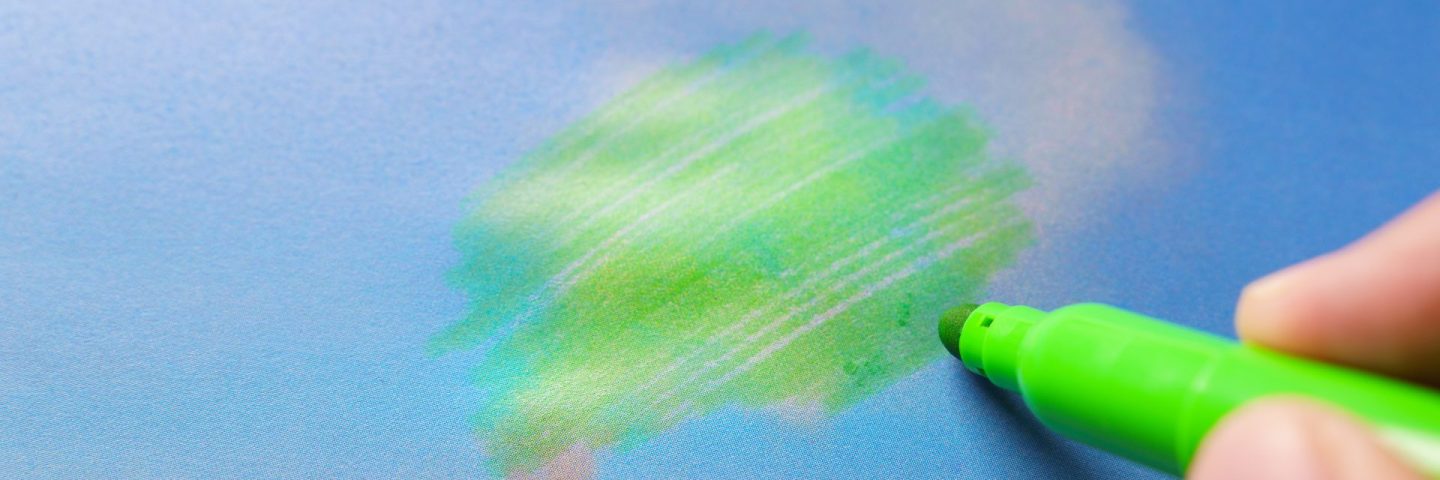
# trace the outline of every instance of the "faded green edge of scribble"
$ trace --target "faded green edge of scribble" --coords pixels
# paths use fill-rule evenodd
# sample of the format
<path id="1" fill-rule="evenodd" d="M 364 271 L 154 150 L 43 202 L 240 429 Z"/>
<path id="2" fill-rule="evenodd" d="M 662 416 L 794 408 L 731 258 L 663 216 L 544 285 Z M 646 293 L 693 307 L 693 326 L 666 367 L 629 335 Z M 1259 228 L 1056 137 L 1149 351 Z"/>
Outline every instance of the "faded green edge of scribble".
<path id="1" fill-rule="evenodd" d="M 860 51 L 836 59 L 809 52 L 803 37 L 759 35 L 654 75 L 554 137 L 475 193 L 454 236 L 464 259 L 449 279 L 470 298 L 469 314 L 432 339 L 432 352 L 482 349 L 473 378 L 485 398 L 474 418 L 477 433 L 499 472 L 530 471 L 571 447 L 600 448 L 638 443 L 682 421 L 727 406 L 810 405 L 832 414 L 892 384 L 942 355 L 933 321 L 946 306 L 979 298 L 990 277 L 1032 242 L 1030 224 L 1011 198 L 1030 181 L 1022 167 L 986 153 L 987 132 L 964 110 L 938 105 L 918 93 L 923 83 L 896 63 Z"/>

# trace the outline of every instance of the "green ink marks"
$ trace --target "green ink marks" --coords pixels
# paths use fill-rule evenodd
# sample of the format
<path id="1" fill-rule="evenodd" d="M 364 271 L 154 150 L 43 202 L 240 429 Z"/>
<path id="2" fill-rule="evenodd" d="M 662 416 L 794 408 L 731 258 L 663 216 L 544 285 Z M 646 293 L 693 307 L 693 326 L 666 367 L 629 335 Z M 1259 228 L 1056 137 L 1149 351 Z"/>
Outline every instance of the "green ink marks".
<path id="1" fill-rule="evenodd" d="M 1029 223 L 1009 199 L 1029 181 L 1021 167 L 986 155 L 986 132 L 968 115 L 917 95 L 921 82 L 896 64 L 860 52 L 834 60 L 807 52 L 801 39 L 757 37 L 659 73 L 560 134 L 479 191 L 456 236 L 464 257 L 452 280 L 473 299 L 469 315 L 432 340 L 437 352 L 471 349 L 484 351 L 474 375 L 486 398 L 474 422 L 499 470 L 513 473 L 533 470 L 566 452 L 638 443 L 682 421 L 726 406 L 803 405 L 834 413 L 880 390 L 945 354 L 932 329 L 942 308 L 977 299 L 990 277 L 1030 242 Z"/>

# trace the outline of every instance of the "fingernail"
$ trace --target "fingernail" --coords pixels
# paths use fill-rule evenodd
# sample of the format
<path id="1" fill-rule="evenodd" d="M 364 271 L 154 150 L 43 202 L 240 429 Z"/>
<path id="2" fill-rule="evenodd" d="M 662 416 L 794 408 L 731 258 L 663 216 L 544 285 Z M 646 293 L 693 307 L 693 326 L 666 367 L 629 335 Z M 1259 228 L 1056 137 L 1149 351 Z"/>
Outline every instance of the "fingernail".
<path id="1" fill-rule="evenodd" d="M 1236 326 L 1241 338 L 1247 339 L 1268 338 L 1268 333 L 1272 333 L 1277 327 L 1276 316 L 1285 309 L 1276 303 L 1293 288 L 1294 280 L 1293 269 L 1286 269 L 1271 274 L 1247 285 L 1242 291 L 1236 309 L 1235 316 Z"/>
<path id="2" fill-rule="evenodd" d="M 1293 282 L 1293 269 L 1287 268 L 1268 275 L 1247 285 L 1242 292 L 1242 298 L 1248 301 L 1263 301 L 1278 296 L 1288 289 Z"/>

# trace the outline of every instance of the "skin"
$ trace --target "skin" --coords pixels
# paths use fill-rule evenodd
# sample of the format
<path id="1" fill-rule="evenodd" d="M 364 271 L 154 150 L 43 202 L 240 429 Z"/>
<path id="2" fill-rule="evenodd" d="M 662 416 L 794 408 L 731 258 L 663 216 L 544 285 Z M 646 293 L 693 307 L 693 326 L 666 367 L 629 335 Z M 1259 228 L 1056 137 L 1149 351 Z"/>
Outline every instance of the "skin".
<path id="1" fill-rule="evenodd" d="M 1440 386 L 1440 192 L 1435 193 L 1376 231 L 1342 249 L 1276 272 L 1247 286 L 1238 303 L 1236 324 L 1241 340 L 1326 361 L 1362 368 L 1431 386 Z M 1278 397 L 1257 400 L 1228 415 L 1203 442 L 1187 476 L 1194 479 L 1302 479 L 1319 478 L 1352 479 L 1398 479 L 1423 478 L 1386 449 L 1367 426 L 1344 412 L 1318 402 L 1296 398 Z"/>

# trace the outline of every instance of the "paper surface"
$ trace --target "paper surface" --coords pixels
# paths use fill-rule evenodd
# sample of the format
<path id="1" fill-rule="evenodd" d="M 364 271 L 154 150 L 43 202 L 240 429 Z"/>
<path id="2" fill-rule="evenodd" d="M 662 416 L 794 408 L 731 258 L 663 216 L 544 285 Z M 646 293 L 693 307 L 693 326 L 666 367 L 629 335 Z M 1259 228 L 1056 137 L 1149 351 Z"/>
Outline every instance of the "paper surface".
<path id="1" fill-rule="evenodd" d="M 982 296 L 1046 308 L 1086 299 L 1111 303 L 1225 334 L 1234 297 L 1243 283 L 1278 267 L 1343 245 L 1440 185 L 1440 92 L 1440 13 L 1435 6 L 1192 5 L 1156 7 L 1114 2 L 898 2 L 879 7 L 837 2 L 547 4 L 504 2 L 194 3 L 49 2 L 0 6 L 0 416 L 0 473 L 28 477 L 425 477 L 761 478 L 1151 476 L 1150 472 L 1056 437 L 1031 420 L 1016 399 L 974 378 L 922 337 L 937 308 Z M 708 69 L 756 53 L 768 60 Z"/>

